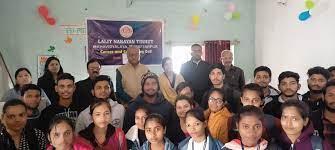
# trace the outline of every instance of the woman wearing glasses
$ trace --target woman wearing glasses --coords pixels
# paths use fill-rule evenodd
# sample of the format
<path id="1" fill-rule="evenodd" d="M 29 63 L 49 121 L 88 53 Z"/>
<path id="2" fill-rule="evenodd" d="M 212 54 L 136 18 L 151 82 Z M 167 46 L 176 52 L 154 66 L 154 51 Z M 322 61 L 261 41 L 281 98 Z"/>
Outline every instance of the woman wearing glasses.
<path id="1" fill-rule="evenodd" d="M 228 120 L 232 115 L 231 113 L 226 106 L 226 100 L 224 99 L 224 95 L 221 89 L 216 88 L 212 88 L 208 93 L 208 104 L 209 108 L 204 112 L 205 117 L 208 122 L 208 129 L 213 138 L 217 139 L 223 143 L 229 142 L 228 141 L 228 128 L 227 126 Z"/>

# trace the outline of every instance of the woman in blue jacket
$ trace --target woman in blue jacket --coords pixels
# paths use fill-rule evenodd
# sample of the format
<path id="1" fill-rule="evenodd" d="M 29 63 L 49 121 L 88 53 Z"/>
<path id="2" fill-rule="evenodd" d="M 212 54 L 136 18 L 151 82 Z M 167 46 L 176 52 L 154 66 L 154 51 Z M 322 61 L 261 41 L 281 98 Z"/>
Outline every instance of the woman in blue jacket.
<path id="1" fill-rule="evenodd" d="M 203 111 L 199 109 L 190 109 L 186 114 L 186 127 L 187 131 L 190 135 L 191 136 L 187 138 L 178 144 L 178 150 L 187 150 L 191 148 L 188 147 L 192 147 L 191 149 L 194 150 L 219 150 L 223 148 L 223 144 L 219 141 L 210 136 L 210 135 L 207 129 L 207 124 L 204 115 Z"/>

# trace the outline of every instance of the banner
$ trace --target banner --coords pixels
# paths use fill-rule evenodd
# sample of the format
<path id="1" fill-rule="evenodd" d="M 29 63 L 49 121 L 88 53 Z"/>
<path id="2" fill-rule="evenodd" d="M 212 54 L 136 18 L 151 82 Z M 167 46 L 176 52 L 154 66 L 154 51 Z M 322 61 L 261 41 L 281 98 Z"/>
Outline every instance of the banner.
<path id="1" fill-rule="evenodd" d="M 88 54 L 88 58 L 90 59 L 94 58 L 102 60 L 102 65 L 121 65 L 127 63 L 126 50 L 128 46 L 135 46 L 140 48 L 140 62 L 143 64 L 161 64 L 162 56 L 162 45 L 163 23 L 159 21 L 121 21 L 99 20 L 87 20 L 87 27 L 88 49 L 87 47 Z"/>

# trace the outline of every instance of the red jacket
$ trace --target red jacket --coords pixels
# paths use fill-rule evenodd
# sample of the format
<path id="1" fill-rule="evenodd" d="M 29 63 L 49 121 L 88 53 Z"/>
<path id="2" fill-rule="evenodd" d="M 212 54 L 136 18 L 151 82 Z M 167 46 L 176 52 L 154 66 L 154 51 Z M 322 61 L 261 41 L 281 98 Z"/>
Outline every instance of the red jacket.
<path id="1" fill-rule="evenodd" d="M 92 150 L 93 148 L 90 144 L 86 144 L 88 143 L 82 139 L 84 138 L 76 137 L 75 137 L 73 145 L 73 150 Z M 49 144 L 47 147 L 47 150 L 54 150 L 54 147 L 53 146 Z"/>

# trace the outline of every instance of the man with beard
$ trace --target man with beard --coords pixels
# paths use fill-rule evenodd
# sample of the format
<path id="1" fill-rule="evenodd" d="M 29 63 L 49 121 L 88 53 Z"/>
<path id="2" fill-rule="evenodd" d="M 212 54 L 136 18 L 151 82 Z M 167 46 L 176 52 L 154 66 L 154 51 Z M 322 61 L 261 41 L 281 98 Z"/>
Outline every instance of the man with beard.
<path id="1" fill-rule="evenodd" d="M 135 112 L 137 108 L 141 106 L 146 108 L 152 113 L 157 113 L 162 115 L 167 124 L 167 136 L 169 137 L 174 133 L 169 131 L 173 125 L 174 127 L 174 122 L 176 118 L 176 113 L 175 113 L 173 105 L 163 97 L 163 96 L 159 91 L 159 85 L 158 76 L 151 72 L 147 72 L 143 77 L 141 81 L 142 91 L 142 93 L 136 97 L 136 99 L 127 106 L 129 106 L 125 114 L 125 118 L 123 131 L 126 133 L 135 123 Z"/>
<path id="2" fill-rule="evenodd" d="M 264 110 L 263 108 L 264 113 L 271 115 L 280 119 L 281 117 L 281 105 L 289 99 L 302 100 L 302 96 L 301 95 L 297 93 L 301 86 L 299 83 L 299 78 L 301 77 L 297 73 L 289 71 L 285 71 L 280 74 L 278 78 L 278 83 L 279 81 L 278 87 L 281 92 L 281 94 L 277 96 L 273 96 L 273 100 L 265 105 Z"/>
<path id="3" fill-rule="evenodd" d="M 322 67 L 317 66 L 317 67 L 310 68 L 307 73 L 309 78 L 307 80 L 309 91 L 304 94 L 303 95 L 303 101 L 309 105 L 311 112 L 315 111 L 321 108 L 324 103 L 324 97 L 323 93 L 322 93 L 330 76 L 329 71 L 326 69 Z"/>
<path id="4" fill-rule="evenodd" d="M 264 96 L 264 105 L 272 101 L 272 96 L 274 96 L 279 95 L 279 91 L 270 85 L 271 80 L 272 76 L 271 69 L 266 66 L 258 66 L 254 71 L 254 82 L 263 88 Z"/>
<path id="5" fill-rule="evenodd" d="M 41 99 L 41 90 L 37 85 L 33 84 L 28 84 L 23 86 L 20 92 L 21 92 L 22 101 L 26 104 L 27 108 L 27 125 L 33 128 L 37 128 L 39 124 L 39 118 L 41 113 L 39 109 L 38 109 Z"/>
<path id="6" fill-rule="evenodd" d="M 324 92 L 323 91 L 325 104 L 324 104 L 323 108 L 316 111 L 311 114 L 311 118 L 315 130 L 315 134 L 320 136 L 325 140 L 329 142 L 334 149 L 335 149 L 335 81 L 333 81 L 335 80 L 331 81 L 326 84 Z"/>
<path id="7" fill-rule="evenodd" d="M 89 76 L 87 79 L 79 81 L 76 84 L 75 99 L 80 100 L 80 102 L 78 105 L 78 111 L 80 112 L 84 109 L 88 107 L 93 101 L 94 96 L 93 96 L 91 91 L 93 88 L 93 81 L 100 73 L 101 65 L 101 61 L 98 59 L 92 59 L 88 61 L 86 67 L 87 65 L 87 71 L 89 75 Z"/>
<path id="8" fill-rule="evenodd" d="M 229 85 L 225 84 L 224 80 L 225 76 L 222 66 L 218 64 L 213 64 L 210 68 L 209 78 L 212 84 L 212 88 L 217 88 L 221 89 L 224 94 L 224 100 L 226 100 L 228 102 L 229 106 L 229 110 L 235 113 L 237 113 L 238 108 L 240 103 L 239 101 L 241 94 L 239 91 L 232 89 Z M 208 92 L 210 89 L 204 94 L 201 104 L 201 107 L 205 109 L 205 111 L 208 107 Z"/>
<path id="9" fill-rule="evenodd" d="M 232 64 L 233 59 L 233 55 L 231 51 L 229 50 L 223 50 L 221 53 L 221 62 L 224 70 L 225 78 L 224 82 L 234 89 L 235 90 L 241 91 L 243 86 L 245 85 L 245 82 L 244 71 L 240 68 Z"/>
<path id="10" fill-rule="evenodd" d="M 72 120 L 74 124 L 75 123 L 78 115 L 77 107 L 76 109 L 75 104 L 76 103 L 73 99 L 73 94 L 75 90 L 76 87 L 74 82 L 75 80 L 73 76 L 71 74 L 67 73 L 62 73 L 64 74 L 59 75 L 57 79 L 57 84 L 56 82 L 55 91 L 59 94 L 59 98 L 56 104 L 52 104 L 42 111 L 40 118 L 40 122 L 41 122 L 40 126 L 41 130 L 45 132 L 48 130 L 51 120 L 56 116 L 65 116 Z"/>
<path id="11" fill-rule="evenodd" d="M 122 128 L 123 127 L 123 123 L 125 110 L 124 106 L 120 104 L 116 101 L 110 96 L 115 94 L 114 93 L 112 85 L 113 85 L 111 80 L 109 76 L 105 75 L 99 75 L 94 79 L 93 84 L 93 88 L 91 92 L 92 94 L 95 98 L 95 100 L 100 101 L 100 100 L 104 101 L 108 101 L 110 103 L 112 115 L 111 123 L 114 127 L 118 128 Z M 93 122 L 92 118 L 90 114 L 90 106 L 87 107 L 87 108 L 80 113 L 77 120 L 75 130 L 76 128 L 76 132 L 79 132 L 87 127 Z"/>
<path id="12" fill-rule="evenodd" d="M 191 55 L 192 57 L 190 61 L 188 61 L 182 65 L 180 72 L 180 74 L 184 77 L 185 81 L 186 81 L 191 84 L 192 88 L 194 91 L 194 100 L 199 104 L 200 104 L 203 94 L 207 91 L 210 86 L 210 82 L 208 78 L 209 70 L 209 63 L 206 62 L 201 59 L 202 53 L 202 46 L 198 44 L 193 44 L 191 47 Z"/>

